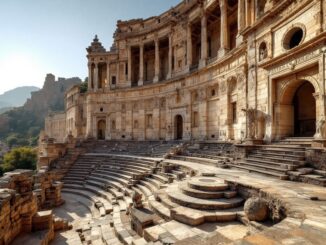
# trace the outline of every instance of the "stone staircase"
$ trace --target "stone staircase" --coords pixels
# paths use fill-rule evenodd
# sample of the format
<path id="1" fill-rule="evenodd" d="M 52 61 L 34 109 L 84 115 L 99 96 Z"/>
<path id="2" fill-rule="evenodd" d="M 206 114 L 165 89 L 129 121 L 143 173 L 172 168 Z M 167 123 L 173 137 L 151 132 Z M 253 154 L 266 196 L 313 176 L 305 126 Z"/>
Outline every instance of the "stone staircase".
<path id="1" fill-rule="evenodd" d="M 306 166 L 305 156 L 306 152 L 306 148 L 311 147 L 312 142 L 312 138 L 287 138 L 269 145 L 256 145 L 249 153 L 246 158 L 234 161 L 227 164 L 231 167 L 249 171 L 250 172 L 258 173 L 278 178 L 284 180 L 291 180 L 304 182 L 324 186 L 326 186 L 326 171 L 314 169 Z"/>
<path id="2" fill-rule="evenodd" d="M 305 163 L 305 148 L 300 146 L 275 144 L 276 145 L 261 145 L 254 148 L 248 155 L 245 159 L 238 160 L 228 165 L 232 167 L 259 173 L 279 178 L 286 181 L 289 177 L 289 171 L 294 171 L 299 168 L 304 167 Z"/>
<path id="3" fill-rule="evenodd" d="M 187 161 L 199 163 L 216 166 L 220 163 L 226 163 L 232 160 L 233 156 L 233 144 L 225 142 L 197 142 L 199 143 L 194 143 L 188 146 L 187 147 L 185 152 L 181 155 L 177 155 L 170 157 L 171 159 Z"/>
<path id="4" fill-rule="evenodd" d="M 165 242 L 164 237 L 167 236 L 174 242 L 179 240 L 177 231 L 182 226 L 184 231 L 189 237 L 197 235 L 193 231 L 191 227 L 195 226 L 199 226 L 204 223 L 211 222 L 233 222 L 243 215 L 243 210 L 242 206 L 244 201 L 238 194 L 236 190 L 232 190 L 223 180 L 213 177 L 193 177 L 193 178 L 171 184 L 167 188 L 159 190 L 156 194 L 149 199 L 149 206 L 161 217 L 168 222 L 145 229 L 144 234 L 144 238 L 148 241 L 157 242 L 155 241 Z"/>

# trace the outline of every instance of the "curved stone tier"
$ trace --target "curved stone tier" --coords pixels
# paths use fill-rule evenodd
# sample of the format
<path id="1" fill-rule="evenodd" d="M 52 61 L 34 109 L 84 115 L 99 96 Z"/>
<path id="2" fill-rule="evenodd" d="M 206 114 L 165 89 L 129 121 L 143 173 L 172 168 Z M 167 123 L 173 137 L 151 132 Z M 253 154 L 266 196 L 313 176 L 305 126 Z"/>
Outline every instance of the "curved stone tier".
<path id="1" fill-rule="evenodd" d="M 243 203 L 243 198 L 236 197 L 230 198 L 208 199 L 203 199 L 197 198 L 183 194 L 180 189 L 174 186 L 171 186 L 167 188 L 167 192 L 170 199 L 175 202 L 183 206 L 184 206 L 196 209 L 211 210 L 221 210 L 233 208 L 241 206 Z"/>
<path id="2" fill-rule="evenodd" d="M 193 189 L 209 192 L 225 191 L 230 187 L 226 184 L 225 184 L 223 180 L 218 179 L 214 178 L 201 177 L 197 177 L 188 181 L 188 186 Z"/>

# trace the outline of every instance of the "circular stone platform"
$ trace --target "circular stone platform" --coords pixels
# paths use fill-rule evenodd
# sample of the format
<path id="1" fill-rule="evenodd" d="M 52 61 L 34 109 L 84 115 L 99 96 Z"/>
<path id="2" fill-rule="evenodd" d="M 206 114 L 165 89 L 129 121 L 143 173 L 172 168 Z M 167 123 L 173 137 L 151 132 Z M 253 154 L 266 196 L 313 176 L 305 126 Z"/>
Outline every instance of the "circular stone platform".
<path id="1" fill-rule="evenodd" d="M 212 178 L 208 177 L 195 177 L 197 178 L 192 178 L 192 179 L 188 181 L 188 186 L 191 188 L 204 191 L 221 191 L 226 190 L 228 189 L 228 185 L 224 183 L 224 180 L 220 179 L 215 178 L 217 177 Z"/>

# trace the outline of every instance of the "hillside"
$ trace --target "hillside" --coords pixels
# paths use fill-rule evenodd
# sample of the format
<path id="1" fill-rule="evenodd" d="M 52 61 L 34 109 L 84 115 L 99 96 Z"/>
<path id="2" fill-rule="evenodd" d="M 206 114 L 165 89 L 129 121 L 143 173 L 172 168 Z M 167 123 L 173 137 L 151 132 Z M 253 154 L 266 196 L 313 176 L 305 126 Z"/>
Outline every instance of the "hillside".
<path id="1" fill-rule="evenodd" d="M 0 95 L 0 112 L 2 108 L 8 108 L 23 106 L 27 99 L 31 97 L 31 92 L 37 91 L 40 89 L 39 88 L 32 86 L 26 86 L 22 87 L 18 87 L 14 89 L 8 91 Z"/>
<path id="2" fill-rule="evenodd" d="M 4 141 L 9 145 L 35 145 L 37 140 L 38 135 L 41 129 L 44 125 L 44 120 L 50 111 L 60 111 L 64 110 L 64 95 L 67 90 L 73 86 L 81 83 L 81 79 L 76 77 L 67 79 L 63 78 L 59 78 L 56 81 L 54 75 L 48 74 L 46 78 L 42 89 L 32 92 L 31 98 L 27 100 L 23 106 L 12 109 L 0 115 L 0 140 Z"/>

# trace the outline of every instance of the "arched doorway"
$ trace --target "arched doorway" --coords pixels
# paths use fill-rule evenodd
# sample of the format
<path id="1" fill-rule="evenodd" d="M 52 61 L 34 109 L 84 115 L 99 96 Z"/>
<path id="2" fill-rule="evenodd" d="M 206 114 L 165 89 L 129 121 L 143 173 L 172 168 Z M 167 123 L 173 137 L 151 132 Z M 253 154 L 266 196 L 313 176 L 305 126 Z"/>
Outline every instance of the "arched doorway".
<path id="1" fill-rule="evenodd" d="M 104 120 L 100 120 L 98 121 L 97 130 L 97 136 L 98 140 L 105 140 L 106 125 L 106 121 Z"/>
<path id="2" fill-rule="evenodd" d="M 289 137 L 313 137 L 315 133 L 316 129 L 316 101 L 314 97 L 315 89 L 312 83 L 306 80 L 297 80 L 289 83 L 286 87 L 282 88 L 281 92 L 278 96 L 278 103 L 276 103 L 276 110 L 275 110 L 277 129 L 277 138 Z"/>
<path id="3" fill-rule="evenodd" d="M 315 90 L 313 86 L 310 82 L 305 82 L 297 89 L 293 98 L 294 114 L 294 136 L 301 137 L 311 137 L 315 134 L 316 130 L 316 104 L 314 96 Z"/>
<path id="4" fill-rule="evenodd" d="M 181 115 L 176 115 L 175 118 L 175 139 L 177 140 L 181 140 L 183 137 L 183 119 Z"/>

